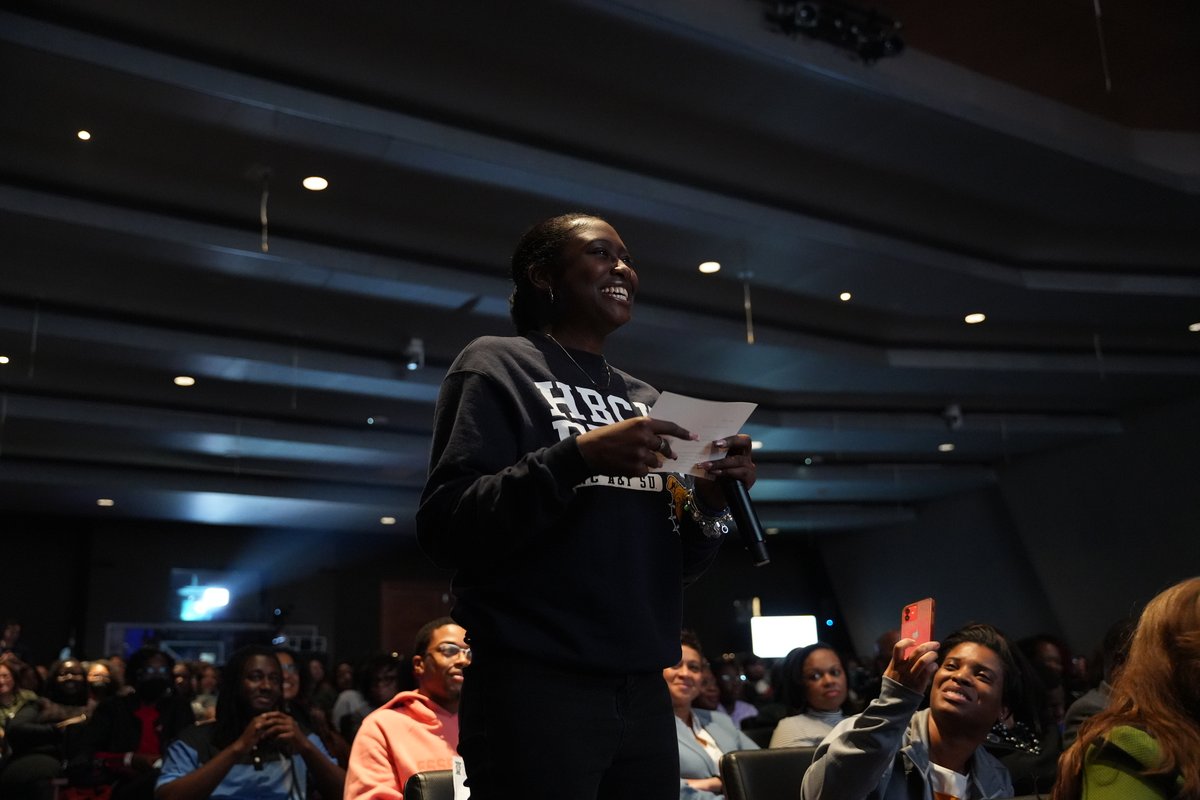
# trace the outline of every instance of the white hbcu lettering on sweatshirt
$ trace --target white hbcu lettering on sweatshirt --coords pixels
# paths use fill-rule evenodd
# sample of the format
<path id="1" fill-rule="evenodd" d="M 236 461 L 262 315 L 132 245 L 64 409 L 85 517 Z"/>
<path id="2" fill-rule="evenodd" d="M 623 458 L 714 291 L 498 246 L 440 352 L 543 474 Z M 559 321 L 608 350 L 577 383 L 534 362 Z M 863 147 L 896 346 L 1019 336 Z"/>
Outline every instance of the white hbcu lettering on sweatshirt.
<path id="1" fill-rule="evenodd" d="M 579 410 L 572 392 L 572 387 L 559 381 L 540 381 L 535 383 L 536 388 L 540 391 L 549 406 L 552 415 L 558 417 L 570 417 L 577 420 L 587 419 Z M 562 394 L 557 394 L 553 391 L 556 387 Z"/>
<path id="2" fill-rule="evenodd" d="M 629 418 L 648 415 L 649 407 L 641 402 L 631 402 L 615 395 L 605 397 L 595 390 L 584 387 L 568 385 L 559 381 L 539 381 L 534 383 L 546 402 L 554 421 L 554 427 L 560 439 Z M 584 425 L 563 424 L 564 419 L 583 421 Z"/>
<path id="3" fill-rule="evenodd" d="M 586 487 L 603 486 L 641 491 L 658 492 L 664 488 L 664 480 L 665 476 L 659 473 L 652 473 L 645 476 L 635 477 L 612 476 L 602 475 L 593 476 L 573 487 L 577 489 Z"/>
<path id="4" fill-rule="evenodd" d="M 603 396 L 597 391 L 580 387 L 575 387 L 591 413 L 590 419 L 599 425 L 611 424 L 617 421 L 610 412 Z"/>

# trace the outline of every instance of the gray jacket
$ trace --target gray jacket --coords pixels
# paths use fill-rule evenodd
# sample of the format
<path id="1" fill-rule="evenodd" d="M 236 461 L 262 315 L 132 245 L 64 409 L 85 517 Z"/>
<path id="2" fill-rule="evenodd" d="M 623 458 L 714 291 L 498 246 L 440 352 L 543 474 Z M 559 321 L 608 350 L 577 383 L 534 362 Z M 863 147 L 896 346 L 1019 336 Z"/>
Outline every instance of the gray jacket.
<path id="1" fill-rule="evenodd" d="M 929 784 L 928 709 L 916 711 L 922 699 L 921 695 L 885 677 L 880 696 L 860 714 L 844 720 L 836 726 L 818 747 L 813 764 L 804 775 L 801 800 L 933 800 Z M 1011 780 L 1006 768 L 981 746 L 972 756 L 968 800 L 1013 797 Z"/>
<path id="2" fill-rule="evenodd" d="M 715 794 L 694 789 L 683 779 L 719 777 L 719 767 L 697 741 L 691 728 L 676 717 L 676 728 L 680 762 L 680 800 L 717 800 L 720 796 Z M 711 735 L 723 754 L 734 750 L 759 749 L 757 744 L 735 727 L 730 717 L 725 713 L 693 708 L 692 713 L 699 721 L 701 726 Z"/>

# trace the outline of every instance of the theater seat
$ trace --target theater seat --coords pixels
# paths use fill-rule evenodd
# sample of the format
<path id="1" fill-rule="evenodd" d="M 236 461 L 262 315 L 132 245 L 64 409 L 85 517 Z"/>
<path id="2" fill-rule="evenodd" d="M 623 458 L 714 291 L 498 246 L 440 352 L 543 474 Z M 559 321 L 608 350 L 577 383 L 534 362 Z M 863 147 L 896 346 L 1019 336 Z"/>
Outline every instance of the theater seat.
<path id="1" fill-rule="evenodd" d="M 730 800 L 798 800 L 803 774 L 811 764 L 817 747 L 795 747 L 790 748 L 732 751 L 723 755 L 720 762 L 720 770 L 726 796 Z"/>
<path id="2" fill-rule="evenodd" d="M 415 773 L 405 782 L 404 793 L 405 800 L 454 800 L 454 783 L 452 770 L 437 770 Z"/>

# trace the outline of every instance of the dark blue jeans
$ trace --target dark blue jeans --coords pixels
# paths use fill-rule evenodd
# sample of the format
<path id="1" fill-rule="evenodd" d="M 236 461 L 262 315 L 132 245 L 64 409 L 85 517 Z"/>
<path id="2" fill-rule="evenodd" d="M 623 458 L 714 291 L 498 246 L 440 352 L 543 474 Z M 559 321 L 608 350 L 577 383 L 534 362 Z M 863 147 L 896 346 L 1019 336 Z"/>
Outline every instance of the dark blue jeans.
<path id="1" fill-rule="evenodd" d="M 617 676 L 569 672 L 540 665 L 532 658 L 480 654 L 467 670 L 461 699 L 459 754 L 464 758 L 472 800 L 508 798 L 559 800 L 669 800 L 678 797 L 679 770 L 674 718 L 666 685 L 660 672 Z"/>

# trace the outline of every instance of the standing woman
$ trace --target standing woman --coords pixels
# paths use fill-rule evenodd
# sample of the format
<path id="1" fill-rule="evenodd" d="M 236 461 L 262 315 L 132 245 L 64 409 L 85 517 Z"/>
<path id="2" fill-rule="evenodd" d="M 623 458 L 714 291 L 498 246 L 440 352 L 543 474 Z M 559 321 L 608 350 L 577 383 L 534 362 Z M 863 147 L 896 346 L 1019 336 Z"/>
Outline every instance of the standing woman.
<path id="1" fill-rule="evenodd" d="M 844 709 L 848 695 L 847 679 L 841 659 L 830 645 L 819 642 L 790 652 L 784 660 L 782 698 L 791 715 L 781 719 L 770 739 L 770 748 L 817 746 L 845 716 Z"/>
<path id="2" fill-rule="evenodd" d="M 1200 576 L 1181 582 L 1159 594 L 1146 606 L 1133 637 L 1125 665 L 1113 685 L 1107 708 L 1084 723 L 1074 744 L 1060 757 L 1054 800 L 1162 800 L 1166 798 L 1200 800 L 1200 594 Z"/>
<path id="3" fill-rule="evenodd" d="M 437 565 L 456 569 L 454 620 L 469 631 L 473 654 L 460 703 L 460 748 L 474 800 L 509 796 L 516 786 L 524 796 L 554 798 L 672 798 L 678 778 L 673 716 L 661 670 L 678 662 L 682 585 L 697 578 L 714 558 L 728 523 L 725 501 L 715 481 L 652 472 L 674 457 L 670 438 L 691 439 L 691 434 L 673 422 L 645 416 L 659 395 L 653 387 L 610 365 L 602 354 L 607 337 L 631 319 L 639 279 L 621 237 L 605 220 L 574 213 L 546 220 L 530 229 L 519 242 L 512 260 L 512 314 L 519 336 L 475 339 L 456 359 L 443 384 L 436 411 L 431 472 L 416 519 L 420 543 Z M 718 442 L 725 455 L 700 465 L 710 477 L 729 476 L 752 486 L 755 476 L 748 437 L 740 434 Z M 534 697 L 553 697 L 552 714 L 530 714 Z"/>

